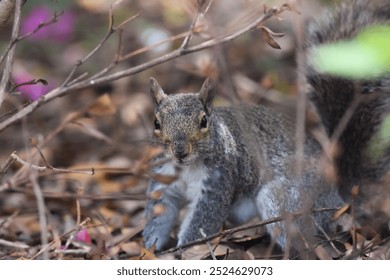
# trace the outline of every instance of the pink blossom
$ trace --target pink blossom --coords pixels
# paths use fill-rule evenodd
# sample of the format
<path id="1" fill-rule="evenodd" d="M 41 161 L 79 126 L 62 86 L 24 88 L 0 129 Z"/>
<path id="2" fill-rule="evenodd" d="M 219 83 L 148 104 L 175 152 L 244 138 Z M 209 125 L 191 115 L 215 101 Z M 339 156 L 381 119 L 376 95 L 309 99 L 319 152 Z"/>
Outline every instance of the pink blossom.
<path id="1" fill-rule="evenodd" d="M 34 84 L 24 85 L 16 88 L 16 91 L 21 93 L 22 95 L 23 96 L 33 101 L 38 99 L 43 95 L 47 93 L 50 89 L 51 88 L 41 83 L 38 83 Z M 20 73 L 13 78 L 14 82 L 16 85 L 24 83 L 26 83 L 35 79 L 34 77 L 27 73 Z"/>
<path id="2" fill-rule="evenodd" d="M 87 229 L 81 229 L 81 230 L 77 232 L 75 239 L 75 240 L 83 242 L 89 244 L 91 243 L 91 237 Z"/>
<path id="3" fill-rule="evenodd" d="M 73 33 L 75 24 L 75 18 L 73 14 L 69 12 L 66 12 L 57 18 L 57 22 L 51 24 L 43 27 L 28 38 L 35 40 L 41 40 L 45 39 L 59 42 L 63 42 L 68 41 L 71 37 Z M 48 8 L 44 6 L 38 6 L 30 11 L 23 21 L 21 27 L 21 33 L 24 34 L 28 33 L 34 30 L 42 23 L 46 21 L 54 16 L 54 12 Z"/>

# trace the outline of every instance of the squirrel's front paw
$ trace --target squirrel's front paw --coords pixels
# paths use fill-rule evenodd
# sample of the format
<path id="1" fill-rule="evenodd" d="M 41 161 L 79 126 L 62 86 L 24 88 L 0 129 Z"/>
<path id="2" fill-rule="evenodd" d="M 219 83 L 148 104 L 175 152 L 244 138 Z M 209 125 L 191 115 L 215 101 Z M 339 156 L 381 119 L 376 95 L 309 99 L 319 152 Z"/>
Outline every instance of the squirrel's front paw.
<path id="1" fill-rule="evenodd" d="M 169 232 L 168 234 L 164 234 L 164 230 L 162 230 L 162 227 L 157 224 L 153 221 L 149 221 L 151 222 L 147 223 L 143 231 L 143 235 L 145 244 L 145 248 L 149 248 L 154 244 L 156 244 L 156 250 L 162 250 L 162 249 L 167 242 L 169 238 Z"/>

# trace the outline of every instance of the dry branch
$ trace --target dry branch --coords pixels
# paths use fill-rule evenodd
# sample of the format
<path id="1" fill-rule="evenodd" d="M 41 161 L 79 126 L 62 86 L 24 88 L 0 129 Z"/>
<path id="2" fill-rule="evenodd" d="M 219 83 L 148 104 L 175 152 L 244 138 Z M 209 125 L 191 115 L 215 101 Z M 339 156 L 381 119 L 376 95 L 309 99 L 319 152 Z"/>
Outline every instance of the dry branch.
<path id="1" fill-rule="evenodd" d="M 46 159 L 44 158 L 42 153 L 40 151 L 40 154 L 43 158 L 46 164 L 45 166 L 40 166 L 32 164 L 22 159 L 15 152 L 11 154 L 10 158 L 11 158 L 15 161 L 31 169 L 41 172 L 43 172 L 48 170 L 52 170 L 53 172 L 64 173 L 75 173 L 89 175 L 94 175 L 95 170 L 92 167 L 90 171 L 80 170 L 73 170 L 57 168 L 53 167 L 47 163 Z M 8 159 L 6 163 L 7 165 L 8 161 Z"/>
<path id="2" fill-rule="evenodd" d="M 9 48 L 5 54 L 3 55 L 7 57 L 6 59 L 6 63 L 3 72 L 2 78 L 0 84 L 0 109 L 3 102 L 6 97 L 6 89 L 8 82 L 10 78 L 14 57 L 16 44 L 14 43 L 9 46 Z M 21 14 L 22 0 L 16 0 L 15 7 L 14 16 L 14 20 L 12 33 L 11 42 L 16 42 L 17 39 L 19 35 L 19 31 L 21 19 Z"/>
<path id="3" fill-rule="evenodd" d="M 184 49 L 181 47 L 171 52 L 144 63 L 116 73 L 110 74 L 97 78 L 89 78 L 77 82 L 67 86 L 61 86 L 44 95 L 38 100 L 32 102 L 22 109 L 1 122 L 0 125 L 0 131 L 2 131 L 9 126 L 25 117 L 33 112 L 41 106 L 57 98 L 78 90 L 106 83 L 144 71 L 152 67 L 188 54 L 196 52 L 229 42 L 242 35 L 252 30 L 256 29 L 257 26 L 273 16 L 279 14 L 285 10 L 285 7 L 279 8 L 274 7 L 267 11 L 255 21 L 249 24 L 243 28 L 235 32 L 212 39 Z"/>
<path id="4" fill-rule="evenodd" d="M 27 249 L 30 247 L 26 244 L 21 242 L 13 242 L 2 239 L 0 239 L 0 244 L 1 246 L 5 246 L 10 247 L 16 249 Z"/>
<path id="5" fill-rule="evenodd" d="M 34 172 L 30 172 L 30 180 L 32 184 L 37 203 L 38 212 L 40 228 L 41 238 L 41 245 L 45 247 L 48 243 L 49 239 L 48 234 L 48 226 L 46 214 L 46 208 L 44 199 L 41 188 L 38 183 L 36 174 Z M 43 251 L 43 259 L 49 259 L 49 255 L 47 250 Z"/>
<path id="6" fill-rule="evenodd" d="M 4 0 L 0 1 L 0 28 L 7 24 L 8 20 L 10 19 L 15 7 L 16 0 Z"/>
<path id="7" fill-rule="evenodd" d="M 59 235 L 59 239 L 68 236 L 76 231 L 78 231 L 86 226 L 91 220 L 90 218 L 87 218 L 84 220 L 78 225 L 72 229 L 65 233 L 60 236 Z M 42 247 L 41 250 L 36 253 L 31 259 L 35 259 L 40 256 L 43 252 L 47 251 L 51 246 L 59 240 L 55 239 L 49 243 Z"/>
<path id="8" fill-rule="evenodd" d="M 265 226 L 265 225 L 275 223 L 286 220 L 286 218 L 296 218 L 305 215 L 309 212 L 305 211 L 303 212 L 298 212 L 292 213 L 287 216 L 280 216 L 255 223 L 247 225 L 244 225 L 228 229 L 221 232 L 216 233 L 190 242 L 167 250 L 160 253 L 156 255 L 161 255 L 175 252 L 179 250 L 185 249 L 192 246 L 205 243 L 206 242 L 218 237 L 222 237 L 222 238 L 241 231 L 254 228 Z M 310 213 L 314 213 L 330 211 L 336 211 L 340 208 L 322 208 L 320 209 L 313 209 Z"/>

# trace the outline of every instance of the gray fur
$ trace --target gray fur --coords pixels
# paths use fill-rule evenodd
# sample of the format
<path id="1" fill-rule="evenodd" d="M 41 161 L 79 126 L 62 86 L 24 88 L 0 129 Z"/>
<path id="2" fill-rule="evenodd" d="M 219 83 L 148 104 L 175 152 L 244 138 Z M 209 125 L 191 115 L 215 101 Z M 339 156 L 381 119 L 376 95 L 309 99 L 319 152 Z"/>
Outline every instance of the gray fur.
<path id="1" fill-rule="evenodd" d="M 177 220 L 179 211 L 182 207 L 187 206 L 187 213 L 178 233 L 178 244 L 183 244 L 202 237 L 200 229 L 207 235 L 217 233 L 226 221 L 241 224 L 258 215 L 266 219 L 301 210 L 307 210 L 319 204 L 314 201 L 320 193 L 332 191 L 335 199 L 323 202 L 322 206 L 333 207 L 342 205 L 337 193 L 327 185 L 320 189 L 317 180 L 295 180 L 291 174 L 294 152 L 294 129 L 292 123 L 282 115 L 262 106 L 245 105 L 228 108 L 212 108 L 211 103 L 213 91 L 206 80 L 199 94 L 183 93 L 166 95 L 158 101 L 157 96 L 164 96 L 153 81 L 151 91 L 157 101 L 156 115 L 160 124 L 159 130 L 155 131 L 156 140 L 166 148 L 163 157 L 171 160 L 155 169 L 155 173 L 179 176 L 172 184 L 166 185 L 154 181 L 150 183 L 148 193 L 163 190 L 163 195 L 156 200 L 149 200 L 146 212 L 148 221 L 143 234 L 147 248 L 157 240 L 157 249 L 163 248 Z M 307 160 L 317 160 L 313 156 L 317 154 L 318 145 L 311 139 L 307 139 L 308 155 Z M 282 232 L 276 240 L 281 247 L 286 246 L 287 228 L 281 224 Z M 314 223 L 306 223 L 301 230 L 315 234 Z M 164 205 L 165 211 L 155 216 L 152 209 L 157 204 Z M 205 114 L 208 121 L 207 130 L 200 127 L 200 118 Z M 330 219 L 327 215 L 327 219 L 317 219 L 326 228 Z M 269 225 L 268 229 L 271 235 L 275 228 Z M 186 157 L 179 150 L 179 144 L 185 151 Z M 306 172 L 317 173 L 311 166 Z"/>
<path id="2" fill-rule="evenodd" d="M 292 222 L 285 221 L 268 225 L 267 231 L 283 249 L 290 245 L 298 251 L 307 244 L 315 244 L 319 226 L 326 232 L 333 232 L 335 226 L 329 212 L 309 214 L 312 207 L 337 207 L 343 204 L 338 188 L 326 181 L 316 168 L 321 150 L 317 142 L 309 136 L 305 139 L 304 171 L 299 178 L 294 175 L 294 126 L 286 117 L 265 107 L 246 105 L 224 108 L 212 108 L 213 89 L 209 81 L 205 81 L 199 93 L 177 94 L 166 95 L 155 80 L 151 78 L 151 92 L 155 100 L 157 125 L 155 140 L 164 147 L 164 153 L 158 159 L 168 159 L 166 163 L 154 169 L 154 173 L 176 175 L 177 179 L 169 185 L 154 181 L 150 182 L 148 194 L 152 195 L 155 191 L 162 191 L 162 196 L 148 201 L 146 209 L 147 224 L 143 233 L 146 247 L 150 247 L 155 241 L 157 249 L 163 249 L 178 219 L 180 209 L 187 207 L 187 213 L 178 233 L 178 243 L 183 244 L 202 237 L 201 228 L 206 235 L 217 233 L 226 221 L 241 224 L 256 216 L 266 219 L 298 211 L 307 211 L 308 214 Z M 390 77 L 383 77 L 375 81 L 353 81 L 317 73 L 309 62 L 300 65 L 311 86 L 310 97 L 320 116 L 326 132 L 331 136 L 343 115 L 350 105 L 355 94 L 377 93 L 360 104 L 340 139 L 342 154 L 336 161 L 339 173 L 341 193 L 346 197 L 352 185 L 367 182 L 377 183 L 390 169 L 390 151 L 386 151 L 379 160 L 372 161 L 367 152 L 369 141 L 378 129 L 386 113 L 390 111 Z M 352 38 L 361 30 L 372 24 L 390 22 L 390 5 L 388 1 L 351 0 L 343 2 L 335 12 L 328 12 L 323 20 L 309 25 L 305 53 L 309 53 L 320 44 Z M 162 205 L 165 211 L 157 214 L 153 210 L 156 205 Z M 208 125 L 201 124 L 205 117 Z"/>

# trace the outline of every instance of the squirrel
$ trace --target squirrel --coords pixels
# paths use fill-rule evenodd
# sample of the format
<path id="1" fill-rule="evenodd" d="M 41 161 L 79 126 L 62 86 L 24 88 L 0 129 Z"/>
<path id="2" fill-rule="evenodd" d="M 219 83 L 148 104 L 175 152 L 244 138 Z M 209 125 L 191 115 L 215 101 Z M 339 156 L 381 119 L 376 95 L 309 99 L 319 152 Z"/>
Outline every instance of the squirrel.
<path id="1" fill-rule="evenodd" d="M 143 234 L 146 249 L 155 244 L 157 250 L 161 250 L 165 247 L 178 220 L 180 208 L 186 207 L 187 211 L 178 233 L 178 246 L 200 238 L 217 233 L 225 223 L 242 224 L 257 216 L 264 220 L 299 211 L 307 213 L 290 223 L 283 221 L 266 225 L 267 232 L 283 250 L 291 247 L 299 251 L 309 242 L 314 242 L 318 232 L 334 232 L 337 228 L 332 216 L 335 212 L 327 211 L 311 213 L 312 208 L 339 208 L 348 201 L 352 187 L 356 185 L 363 187 L 367 184 L 379 184 L 390 169 L 390 149 L 386 150 L 379 160 L 371 161 L 367 151 L 370 140 L 377 131 L 390 106 L 390 76 L 370 81 L 351 80 L 320 73 L 308 61 L 300 65 L 309 85 L 308 96 L 317 112 L 325 132 L 331 137 L 343 116 L 357 95 L 363 97 L 339 138 L 340 152 L 335 163 L 339 174 L 337 183 L 331 182 L 318 170 L 319 160 L 323 152 L 320 143 L 308 132 L 304 141 L 303 170 L 300 175 L 294 172 L 295 158 L 295 128 L 292 120 L 280 113 L 260 105 L 237 105 L 229 107 L 213 107 L 214 86 L 207 78 L 198 93 L 184 93 L 166 94 L 154 78 L 150 78 L 150 91 L 155 104 L 154 138 L 163 148 L 163 153 L 157 157 L 153 172 L 160 175 L 175 176 L 173 182 L 161 182 L 151 179 L 147 193 L 149 197 L 145 210 L 147 222 Z M 309 25 L 303 51 L 308 52 L 325 43 L 351 39 L 360 31 L 371 25 L 390 22 L 390 3 L 386 1 L 353 0 L 343 2 L 338 9 L 330 13 L 321 21 Z M 156 211 L 159 205 L 163 211 Z"/>

